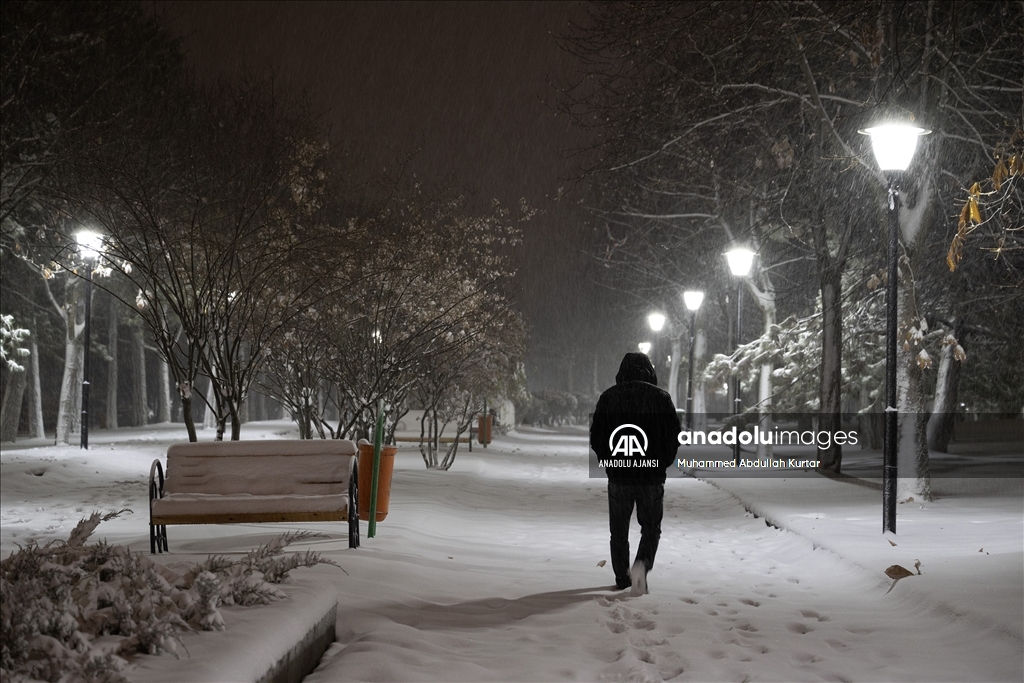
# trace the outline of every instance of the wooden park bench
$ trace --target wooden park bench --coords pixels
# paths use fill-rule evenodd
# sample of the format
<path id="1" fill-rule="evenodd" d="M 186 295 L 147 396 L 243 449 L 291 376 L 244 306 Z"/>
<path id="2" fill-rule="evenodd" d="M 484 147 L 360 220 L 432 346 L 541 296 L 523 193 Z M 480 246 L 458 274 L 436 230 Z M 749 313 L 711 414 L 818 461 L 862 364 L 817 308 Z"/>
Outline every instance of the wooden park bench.
<path id="1" fill-rule="evenodd" d="M 419 443 L 421 442 L 421 438 L 417 436 L 399 435 L 395 435 L 393 438 L 395 442 Z M 447 436 L 442 436 L 437 439 L 440 443 L 448 444 L 455 441 L 455 437 Z M 464 436 L 459 438 L 459 443 L 471 444 L 472 440 L 470 436 Z M 428 438 L 426 441 L 430 441 Z"/>
<path id="2" fill-rule="evenodd" d="M 180 524 L 227 524 L 236 523 L 348 521 L 349 548 L 359 547 L 357 446 L 350 440 L 256 440 L 173 444 L 168 450 L 166 471 L 158 458 L 152 463 L 150 477 L 150 531 L 151 553 L 168 551 L 166 526 Z"/>

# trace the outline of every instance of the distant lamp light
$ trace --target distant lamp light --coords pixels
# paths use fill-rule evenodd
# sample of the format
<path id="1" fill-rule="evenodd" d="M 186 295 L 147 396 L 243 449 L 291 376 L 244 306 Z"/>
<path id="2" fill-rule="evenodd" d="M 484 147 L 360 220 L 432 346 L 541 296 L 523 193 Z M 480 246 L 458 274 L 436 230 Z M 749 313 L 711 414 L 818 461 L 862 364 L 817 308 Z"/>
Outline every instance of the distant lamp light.
<path id="1" fill-rule="evenodd" d="M 752 267 L 753 260 L 755 253 L 745 248 L 736 248 L 725 253 L 730 270 L 734 276 L 740 277 L 744 277 L 748 275 Z"/>
<path id="2" fill-rule="evenodd" d="M 646 355 L 650 352 L 652 345 L 650 342 L 642 342 L 638 344 L 638 348 L 640 352 Z"/>
<path id="3" fill-rule="evenodd" d="M 662 330 L 666 321 L 666 316 L 660 313 L 655 312 L 650 314 L 648 317 L 648 322 L 650 327 L 653 331 L 658 332 Z"/>
<path id="4" fill-rule="evenodd" d="M 702 304 L 704 297 L 704 292 L 700 291 L 684 291 L 683 296 L 684 302 L 687 309 L 694 312 L 698 310 Z"/>
<path id="5" fill-rule="evenodd" d="M 81 257 L 86 260 L 92 260 L 98 258 L 103 248 L 103 238 L 101 234 L 90 230 L 80 230 L 75 234 L 75 238 Z"/>
<path id="6" fill-rule="evenodd" d="M 916 150 L 919 137 L 932 132 L 914 125 L 893 123 L 870 127 L 858 132 L 870 136 L 873 151 L 880 170 L 905 171 L 909 165 Z"/>

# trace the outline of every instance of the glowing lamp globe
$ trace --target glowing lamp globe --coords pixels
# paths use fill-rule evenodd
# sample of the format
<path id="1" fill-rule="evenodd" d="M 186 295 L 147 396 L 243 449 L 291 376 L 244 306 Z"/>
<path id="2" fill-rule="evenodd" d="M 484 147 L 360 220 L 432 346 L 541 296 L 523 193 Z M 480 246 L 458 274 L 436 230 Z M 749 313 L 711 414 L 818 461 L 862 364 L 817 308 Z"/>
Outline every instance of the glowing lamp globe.
<path id="1" fill-rule="evenodd" d="M 698 310 L 702 304 L 704 296 L 703 291 L 684 291 L 683 296 L 684 302 L 687 309 L 694 312 Z"/>
<path id="2" fill-rule="evenodd" d="M 653 331 L 658 332 L 662 330 L 666 321 L 666 316 L 659 313 L 651 313 L 648 317 L 648 322 L 650 327 Z"/>
<path id="3" fill-rule="evenodd" d="M 101 234 L 90 230 L 80 230 L 75 234 L 75 238 L 80 254 L 83 259 L 92 260 L 98 257 L 102 250 L 103 246 L 103 239 Z"/>
<path id="4" fill-rule="evenodd" d="M 907 124 L 887 124 L 864 129 L 860 132 L 870 137 L 873 151 L 880 170 L 905 171 L 909 165 L 915 152 L 920 137 L 931 132 L 925 129 Z"/>
<path id="5" fill-rule="evenodd" d="M 748 249 L 742 248 L 738 248 L 729 251 L 725 255 L 728 261 L 729 268 L 734 276 L 741 277 L 745 277 L 750 272 L 755 254 Z"/>
<path id="6" fill-rule="evenodd" d="M 639 350 L 642 354 L 648 354 L 652 346 L 650 342 L 642 342 L 637 345 Z"/>

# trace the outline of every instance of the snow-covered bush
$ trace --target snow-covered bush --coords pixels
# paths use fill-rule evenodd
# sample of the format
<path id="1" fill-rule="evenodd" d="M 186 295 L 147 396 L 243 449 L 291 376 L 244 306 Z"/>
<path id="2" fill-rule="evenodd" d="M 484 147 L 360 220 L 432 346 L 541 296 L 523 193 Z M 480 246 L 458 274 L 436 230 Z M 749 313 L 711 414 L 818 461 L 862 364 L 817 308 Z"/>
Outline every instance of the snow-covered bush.
<path id="1" fill-rule="evenodd" d="M 15 325 L 13 315 L 0 315 L 0 361 L 7 365 L 8 369 L 13 372 L 19 372 L 24 371 L 24 367 L 17 360 L 27 357 L 30 353 L 29 349 L 22 346 L 25 340 L 31 333 L 26 329 L 20 328 Z"/>
<path id="2" fill-rule="evenodd" d="M 274 584 L 282 583 L 292 569 L 320 564 L 337 564 L 311 551 L 300 554 L 283 555 L 283 550 L 291 543 L 304 540 L 319 535 L 312 532 L 301 531 L 283 535 L 251 551 L 237 561 L 218 556 L 211 556 L 187 573 L 184 578 L 187 585 L 194 586 L 203 574 L 211 574 L 217 579 L 219 590 L 219 604 L 244 606 L 269 603 L 285 596 Z"/>
<path id="3" fill-rule="evenodd" d="M 181 576 L 124 547 L 105 543 L 84 544 L 99 523 L 119 515 L 120 511 L 101 516 L 98 512 L 80 521 L 66 541 L 41 546 L 31 542 L 0 563 L 0 672 L 5 680 L 32 679 L 50 681 L 69 679 L 110 683 L 124 680 L 119 671 L 132 653 L 178 654 L 181 633 L 190 630 L 222 630 L 225 624 L 218 608 L 225 604 L 265 604 L 286 596 L 274 584 L 285 579 L 292 568 L 332 562 L 312 552 L 284 555 L 283 550 L 291 543 L 317 535 L 304 531 L 279 537 L 235 561 L 213 556 Z"/>

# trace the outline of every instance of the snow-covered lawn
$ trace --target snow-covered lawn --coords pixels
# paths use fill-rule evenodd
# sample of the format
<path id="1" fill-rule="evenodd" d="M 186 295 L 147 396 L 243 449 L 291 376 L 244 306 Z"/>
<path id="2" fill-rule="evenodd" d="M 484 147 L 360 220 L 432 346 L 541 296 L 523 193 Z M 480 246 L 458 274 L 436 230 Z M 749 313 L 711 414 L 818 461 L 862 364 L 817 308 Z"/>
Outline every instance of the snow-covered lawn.
<path id="1" fill-rule="evenodd" d="M 398 456 L 389 516 L 360 550 L 348 550 L 344 523 L 299 525 L 217 525 L 168 527 L 171 553 L 155 559 L 180 568 L 211 553 L 238 556 L 290 529 L 309 528 L 325 535 L 291 547 L 317 550 L 342 565 L 295 570 L 295 576 L 329 580 L 339 592 L 338 641 L 307 681 L 378 680 L 411 681 L 491 680 L 876 681 L 1022 681 L 1024 598 L 1024 510 L 1019 486 L 965 482 L 957 495 L 900 507 L 895 538 L 881 536 L 880 494 L 871 488 L 822 479 L 795 480 L 673 478 L 667 483 L 662 542 L 647 596 L 632 598 L 613 590 L 607 551 L 607 507 L 604 481 L 588 479 L 586 439 L 583 430 L 521 430 L 471 454 L 462 450 L 449 472 L 425 471 L 416 447 L 403 446 Z M 0 543 L 4 557 L 29 539 L 65 538 L 78 519 L 91 511 L 130 508 L 135 511 L 99 526 L 94 536 L 148 553 L 147 487 L 150 462 L 185 433 L 179 425 L 92 434 L 92 450 L 5 443 L 0 464 Z M 242 438 L 278 438 L 296 434 L 289 423 L 246 424 Z M 883 570 L 893 563 L 912 569 L 919 559 L 921 574 L 901 580 L 892 590 Z M 746 511 L 738 499 L 777 527 Z"/>

